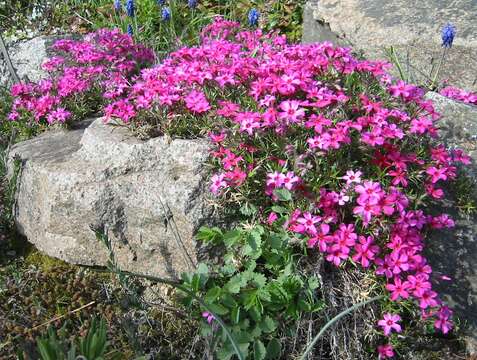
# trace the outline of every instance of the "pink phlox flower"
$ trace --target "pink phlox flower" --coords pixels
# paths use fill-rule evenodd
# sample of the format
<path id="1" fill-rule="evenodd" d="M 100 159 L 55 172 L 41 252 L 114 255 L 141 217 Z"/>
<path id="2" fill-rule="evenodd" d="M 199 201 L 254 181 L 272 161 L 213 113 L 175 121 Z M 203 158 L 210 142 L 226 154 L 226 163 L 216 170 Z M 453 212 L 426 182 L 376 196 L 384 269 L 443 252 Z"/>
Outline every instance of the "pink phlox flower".
<path id="1" fill-rule="evenodd" d="M 423 185 L 425 186 L 426 193 L 430 195 L 432 197 L 436 199 L 440 199 L 444 196 L 444 192 L 441 188 L 437 188 L 432 184 L 427 184 Z"/>
<path id="2" fill-rule="evenodd" d="M 278 218 L 277 214 L 275 212 L 271 212 L 268 217 L 267 219 L 267 223 L 268 225 L 272 225 Z"/>
<path id="3" fill-rule="evenodd" d="M 326 252 L 329 243 L 330 243 L 334 240 L 333 236 L 329 235 L 330 227 L 329 225 L 325 223 L 321 223 L 319 227 L 319 230 L 315 236 L 309 239 L 307 243 L 309 247 L 315 247 L 318 243 L 319 251 L 323 253 Z"/>
<path id="4" fill-rule="evenodd" d="M 427 132 L 431 133 L 435 130 L 433 126 L 433 121 L 430 119 L 423 117 L 418 119 L 414 119 L 411 121 L 410 132 L 412 133 L 419 134 L 423 134 Z"/>
<path id="5" fill-rule="evenodd" d="M 471 157 L 466 154 L 460 149 L 455 149 L 452 151 L 453 161 L 455 162 L 459 162 L 465 165 L 469 165 L 471 162 Z"/>
<path id="6" fill-rule="evenodd" d="M 222 163 L 225 170 L 230 170 L 237 166 L 243 160 L 243 156 L 238 156 L 229 150 L 226 150 L 226 156 L 222 159 Z"/>
<path id="7" fill-rule="evenodd" d="M 215 195 L 218 195 L 221 189 L 225 188 L 228 186 L 225 180 L 225 174 L 216 174 L 212 176 L 211 181 L 210 191 Z"/>
<path id="8" fill-rule="evenodd" d="M 353 261 L 358 262 L 365 268 L 370 267 L 370 261 L 374 260 L 376 255 L 379 251 L 379 247 L 374 244 L 374 240 L 372 236 L 364 237 L 366 236 L 359 236 L 359 243 L 354 246 L 355 253 L 352 257 Z"/>
<path id="9" fill-rule="evenodd" d="M 283 179 L 283 184 L 286 189 L 291 190 L 292 190 L 295 185 L 300 182 L 300 178 L 290 171 L 291 172 L 287 172 Z"/>
<path id="10" fill-rule="evenodd" d="M 247 175 L 248 174 L 239 168 L 237 167 L 231 171 L 229 171 L 225 173 L 225 177 L 228 181 L 230 185 L 231 186 L 236 187 L 240 186 L 244 183 L 247 176 Z"/>
<path id="11" fill-rule="evenodd" d="M 333 263 L 335 266 L 339 266 L 342 261 L 347 259 L 349 255 L 349 249 L 348 247 L 344 247 L 337 244 L 333 244 L 331 248 L 327 250 L 328 254 L 326 257 L 326 260 Z"/>
<path id="12" fill-rule="evenodd" d="M 361 178 L 362 172 L 358 170 L 359 171 L 354 172 L 353 170 L 348 170 L 346 173 L 346 175 L 340 178 L 346 180 L 346 184 L 349 185 L 353 183 L 358 183 L 358 185 L 361 181 Z"/>
<path id="13" fill-rule="evenodd" d="M 441 180 L 447 180 L 447 174 L 446 176 L 447 168 L 447 167 L 439 167 L 430 166 L 426 171 L 426 172 L 430 177 L 431 183 L 434 184 L 438 181 Z"/>
<path id="14" fill-rule="evenodd" d="M 305 128 L 313 128 L 315 133 L 320 134 L 322 133 L 325 126 L 331 126 L 332 124 L 331 120 L 330 120 L 326 118 L 321 114 L 315 115 L 317 114 L 313 114 L 308 118 L 310 119 L 305 122 Z"/>
<path id="15" fill-rule="evenodd" d="M 429 307 L 435 307 L 439 305 L 439 302 L 437 298 L 437 293 L 431 290 L 427 290 L 422 293 L 419 297 L 419 305 L 421 309 L 426 309 Z"/>
<path id="16" fill-rule="evenodd" d="M 374 205 L 378 203 L 380 199 L 383 195 L 383 190 L 382 192 L 381 186 L 378 182 L 364 181 L 363 183 L 359 184 L 355 187 L 355 191 L 359 194 L 358 203 L 362 205 L 362 204 L 366 203 Z"/>
<path id="17" fill-rule="evenodd" d="M 308 234 L 312 236 L 316 235 L 317 231 L 315 224 L 319 222 L 322 219 L 318 216 L 313 215 L 309 212 L 304 212 L 301 217 L 297 219 L 297 222 L 303 225 L 305 230 Z"/>
<path id="18" fill-rule="evenodd" d="M 420 298 L 425 292 L 431 289 L 431 283 L 428 281 L 429 277 L 427 274 L 418 273 L 420 274 L 412 275 L 408 275 L 407 277 L 407 281 L 410 285 L 410 289 L 412 289 L 413 296 Z"/>
<path id="19" fill-rule="evenodd" d="M 453 325 L 451 321 L 450 320 L 452 316 L 453 313 L 451 309 L 450 309 L 446 306 L 441 306 L 437 313 L 437 317 L 438 317 L 434 324 L 435 328 L 441 330 L 443 334 L 447 334 L 453 327 Z"/>
<path id="20" fill-rule="evenodd" d="M 228 135 L 224 132 L 216 133 L 210 132 L 209 135 L 210 140 L 215 143 L 218 144 L 219 144 L 225 140 L 227 136 Z"/>
<path id="21" fill-rule="evenodd" d="M 283 111 L 279 113 L 279 118 L 285 121 L 286 124 L 295 123 L 300 122 L 303 118 L 305 114 L 304 109 L 300 108 L 300 102 L 295 100 L 289 101 L 288 100 L 282 102 L 279 107 Z"/>
<path id="22" fill-rule="evenodd" d="M 409 293 L 407 290 L 412 286 L 407 282 L 402 282 L 401 278 L 396 276 L 394 278 L 394 283 L 389 283 L 386 285 L 386 289 L 391 292 L 391 300 L 395 301 L 401 298 L 405 299 L 409 298 Z"/>
<path id="23" fill-rule="evenodd" d="M 64 123 L 70 118 L 72 114 L 70 112 L 63 108 L 57 108 L 57 109 L 50 112 L 47 117 L 47 120 L 49 124 L 58 123 Z"/>
<path id="24" fill-rule="evenodd" d="M 393 348 L 391 344 L 387 344 L 385 345 L 379 345 L 378 348 L 378 354 L 379 360 L 386 359 L 394 357 L 395 354 L 394 353 Z"/>
<path id="25" fill-rule="evenodd" d="M 206 112 L 211 109 L 211 107 L 205 96 L 205 94 L 201 91 L 192 90 L 184 99 L 186 104 L 187 109 L 188 109 L 195 113 L 202 113 Z"/>
<path id="26" fill-rule="evenodd" d="M 207 323 L 210 325 L 215 319 L 215 318 L 211 313 L 207 312 L 203 312 L 202 315 L 203 318 L 206 319 Z"/>
<path id="27" fill-rule="evenodd" d="M 453 219 L 447 214 L 442 214 L 438 216 L 432 217 L 431 215 L 428 222 L 431 227 L 435 229 L 447 228 L 451 228 L 455 226 L 455 223 Z"/>
<path id="28" fill-rule="evenodd" d="M 378 325 L 383 328 L 384 334 L 385 336 L 389 336 L 393 330 L 399 333 L 402 330 L 400 324 L 397 323 L 401 320 L 400 316 L 396 314 L 387 313 L 383 315 L 383 319 L 378 321 Z"/>

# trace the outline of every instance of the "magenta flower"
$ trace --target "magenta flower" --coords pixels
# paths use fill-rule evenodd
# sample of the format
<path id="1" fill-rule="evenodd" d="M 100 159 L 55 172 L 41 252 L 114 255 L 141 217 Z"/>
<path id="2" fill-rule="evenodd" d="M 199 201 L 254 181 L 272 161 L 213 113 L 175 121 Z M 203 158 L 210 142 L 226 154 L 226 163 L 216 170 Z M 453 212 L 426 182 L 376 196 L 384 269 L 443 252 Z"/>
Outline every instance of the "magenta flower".
<path id="1" fill-rule="evenodd" d="M 206 319 L 207 323 L 210 325 L 215 319 L 215 317 L 210 313 L 206 311 L 202 313 L 202 317 Z"/>
<path id="2" fill-rule="evenodd" d="M 193 112 L 198 113 L 202 113 L 207 112 L 211 108 L 203 92 L 195 90 L 191 92 L 185 97 L 186 107 Z"/>
<path id="3" fill-rule="evenodd" d="M 378 325 L 383 328 L 384 334 L 385 336 L 389 336 L 393 330 L 399 333 L 402 330 L 400 325 L 398 323 L 401 319 L 400 315 L 395 314 L 387 313 L 383 315 L 383 319 L 378 321 Z"/>
<path id="4" fill-rule="evenodd" d="M 384 359 L 386 359 L 394 357 L 395 354 L 394 353 L 392 345 L 388 344 L 384 345 L 379 345 L 378 348 L 378 354 L 379 360 Z"/>
<path id="5" fill-rule="evenodd" d="M 409 293 L 407 290 L 412 286 L 407 282 L 402 282 L 400 278 L 395 276 L 394 278 L 394 282 L 393 284 L 389 283 L 386 285 L 386 289 L 391 292 L 391 300 L 395 301 L 399 299 L 400 298 L 406 299 L 409 297 Z"/>
<path id="6" fill-rule="evenodd" d="M 225 174 L 216 174 L 212 176 L 211 181 L 212 183 L 210 187 L 211 192 L 215 195 L 219 194 L 221 189 L 225 188 L 228 186 L 225 180 Z"/>

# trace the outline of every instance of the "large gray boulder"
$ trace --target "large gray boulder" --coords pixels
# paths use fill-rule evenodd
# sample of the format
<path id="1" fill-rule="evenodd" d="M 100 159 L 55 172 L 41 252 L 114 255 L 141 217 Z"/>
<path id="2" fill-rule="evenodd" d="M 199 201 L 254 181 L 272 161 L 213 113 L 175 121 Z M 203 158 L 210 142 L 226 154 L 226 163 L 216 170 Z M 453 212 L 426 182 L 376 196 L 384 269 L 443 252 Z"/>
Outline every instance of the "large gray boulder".
<path id="1" fill-rule="evenodd" d="M 438 285 L 438 289 L 443 298 L 454 310 L 464 325 L 469 352 L 477 354 L 477 215 L 465 216 L 457 207 L 453 201 L 448 201 L 437 211 L 449 213 L 456 221 L 456 226 L 448 231 L 441 230 L 431 233 L 426 246 L 428 250 L 428 256 L 435 273 L 448 275 L 453 280 L 449 281 L 443 281 Z M 465 150 L 472 158 L 473 162 L 467 169 L 470 178 L 475 180 L 477 175 L 477 107 L 449 99 L 436 93 L 430 92 L 425 96 L 433 101 L 436 109 L 442 116 L 440 123 L 440 134 L 444 145 L 448 147 L 457 147 Z M 472 197 L 477 200 L 477 194 L 473 193 Z"/>
<path id="2" fill-rule="evenodd" d="M 365 56 L 374 59 L 385 59 L 386 55 L 384 49 L 394 45 L 403 69 L 412 75 L 411 82 L 424 82 L 440 60 L 442 52 L 441 29 L 448 22 L 453 23 L 457 29 L 454 45 L 448 53 L 439 75 L 439 80 L 448 79 L 451 84 L 471 90 L 477 90 L 477 56 L 477 0 L 440 1 L 436 0 L 310 0 L 305 7 L 304 16 L 303 42 L 317 42 L 328 40 L 347 46 L 351 46 L 354 50 L 363 52 Z"/>
<path id="3" fill-rule="evenodd" d="M 65 131 L 50 131 L 38 137 L 15 145 L 10 152 L 10 172 L 13 171 L 14 158 L 21 160 L 17 191 L 17 201 L 14 214 L 17 227 L 38 249 L 49 255 L 75 264 L 94 265 L 106 265 L 108 254 L 104 246 L 96 238 L 90 226 L 107 228 L 119 266 L 123 269 L 152 275 L 174 278 L 196 266 L 196 245 L 192 237 L 200 226 L 211 220 L 212 210 L 207 204 L 208 191 L 204 164 L 208 156 L 209 144 L 204 140 L 172 140 L 160 137 L 144 141 L 139 140 L 124 127 L 107 125 L 100 119 L 83 124 L 80 129 Z"/>

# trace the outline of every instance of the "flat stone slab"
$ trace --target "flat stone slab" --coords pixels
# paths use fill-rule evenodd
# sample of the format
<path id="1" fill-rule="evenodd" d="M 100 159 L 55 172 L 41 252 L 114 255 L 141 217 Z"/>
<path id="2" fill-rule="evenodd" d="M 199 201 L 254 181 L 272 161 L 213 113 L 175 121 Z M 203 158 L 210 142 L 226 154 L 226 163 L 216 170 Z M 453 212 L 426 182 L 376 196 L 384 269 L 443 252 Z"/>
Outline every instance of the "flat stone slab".
<path id="1" fill-rule="evenodd" d="M 105 246 L 98 241 L 90 227 L 105 227 L 108 231 L 118 263 L 122 269 L 161 277 L 176 278 L 184 271 L 194 270 L 197 261 L 194 235 L 200 226 L 208 223 L 212 213 L 207 201 L 209 192 L 206 179 L 207 173 L 204 165 L 209 155 L 209 143 L 205 140 L 173 140 L 161 137 L 143 141 L 138 139 L 125 127 L 106 125 L 100 118 L 76 130 L 64 131 L 50 131 L 38 137 L 15 145 L 9 153 L 10 174 L 13 167 L 13 159 L 19 159 L 21 163 L 16 196 L 15 221 L 20 232 L 41 251 L 70 263 L 89 265 L 106 265 L 108 256 Z"/>
<path id="2" fill-rule="evenodd" d="M 440 60 L 442 52 L 441 28 L 449 22 L 456 26 L 457 31 L 453 46 L 448 53 L 439 75 L 440 80 L 448 79 L 450 84 L 470 90 L 477 90 L 477 16 L 477 0 L 457 0 L 453 1 L 427 0 L 418 1 L 404 0 L 315 0 L 307 2 L 304 12 L 303 42 L 316 42 L 328 40 L 363 51 L 365 56 L 374 59 L 386 59 L 385 48 L 394 46 L 404 70 L 414 75 L 411 82 L 421 82 L 427 79 Z"/>
<path id="3" fill-rule="evenodd" d="M 468 217 L 462 214 L 453 202 L 449 201 L 438 211 L 449 213 L 456 221 L 456 226 L 451 230 L 441 230 L 431 233 L 426 245 L 429 260 L 436 274 L 444 274 L 450 277 L 452 281 L 442 281 L 436 287 L 443 296 L 443 300 L 450 305 L 467 329 L 467 346 L 470 353 L 477 354 L 477 219 L 476 215 Z M 472 158 L 472 163 L 467 169 L 471 178 L 477 179 L 477 107 L 449 99 L 436 93 L 425 94 L 427 98 L 433 100 L 435 108 L 442 116 L 440 123 L 440 134 L 445 146 L 450 147 L 457 147 L 466 151 Z M 473 195 L 477 200 L 477 193 Z"/>

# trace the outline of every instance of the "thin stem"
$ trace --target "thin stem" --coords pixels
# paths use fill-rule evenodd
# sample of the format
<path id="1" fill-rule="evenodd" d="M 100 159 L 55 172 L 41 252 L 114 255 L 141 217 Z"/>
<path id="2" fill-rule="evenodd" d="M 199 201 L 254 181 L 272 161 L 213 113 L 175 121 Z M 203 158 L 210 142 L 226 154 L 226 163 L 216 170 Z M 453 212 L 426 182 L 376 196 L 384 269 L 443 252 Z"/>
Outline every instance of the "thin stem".
<path id="1" fill-rule="evenodd" d="M 311 343 L 303 354 L 300 358 L 300 360 L 306 360 L 307 357 L 313 349 L 316 343 L 319 339 L 326 331 L 330 327 L 342 318 L 352 312 L 363 306 L 380 299 L 385 296 L 377 296 L 365 301 L 358 303 L 351 307 L 340 313 L 327 323 L 320 331 L 315 337 Z"/>
<path id="2" fill-rule="evenodd" d="M 10 73 L 15 83 L 20 83 L 20 79 L 17 74 L 14 68 L 3 38 L 1 32 L 0 35 L 0 51 L 3 55 L 4 59 L 6 63 Z"/>
<path id="3" fill-rule="evenodd" d="M 430 87 L 432 89 L 434 89 L 437 78 L 441 68 L 442 64 L 447 53 L 448 48 L 446 47 L 445 47 L 443 52 L 439 63 L 435 73 L 434 77 L 431 82 Z"/>

